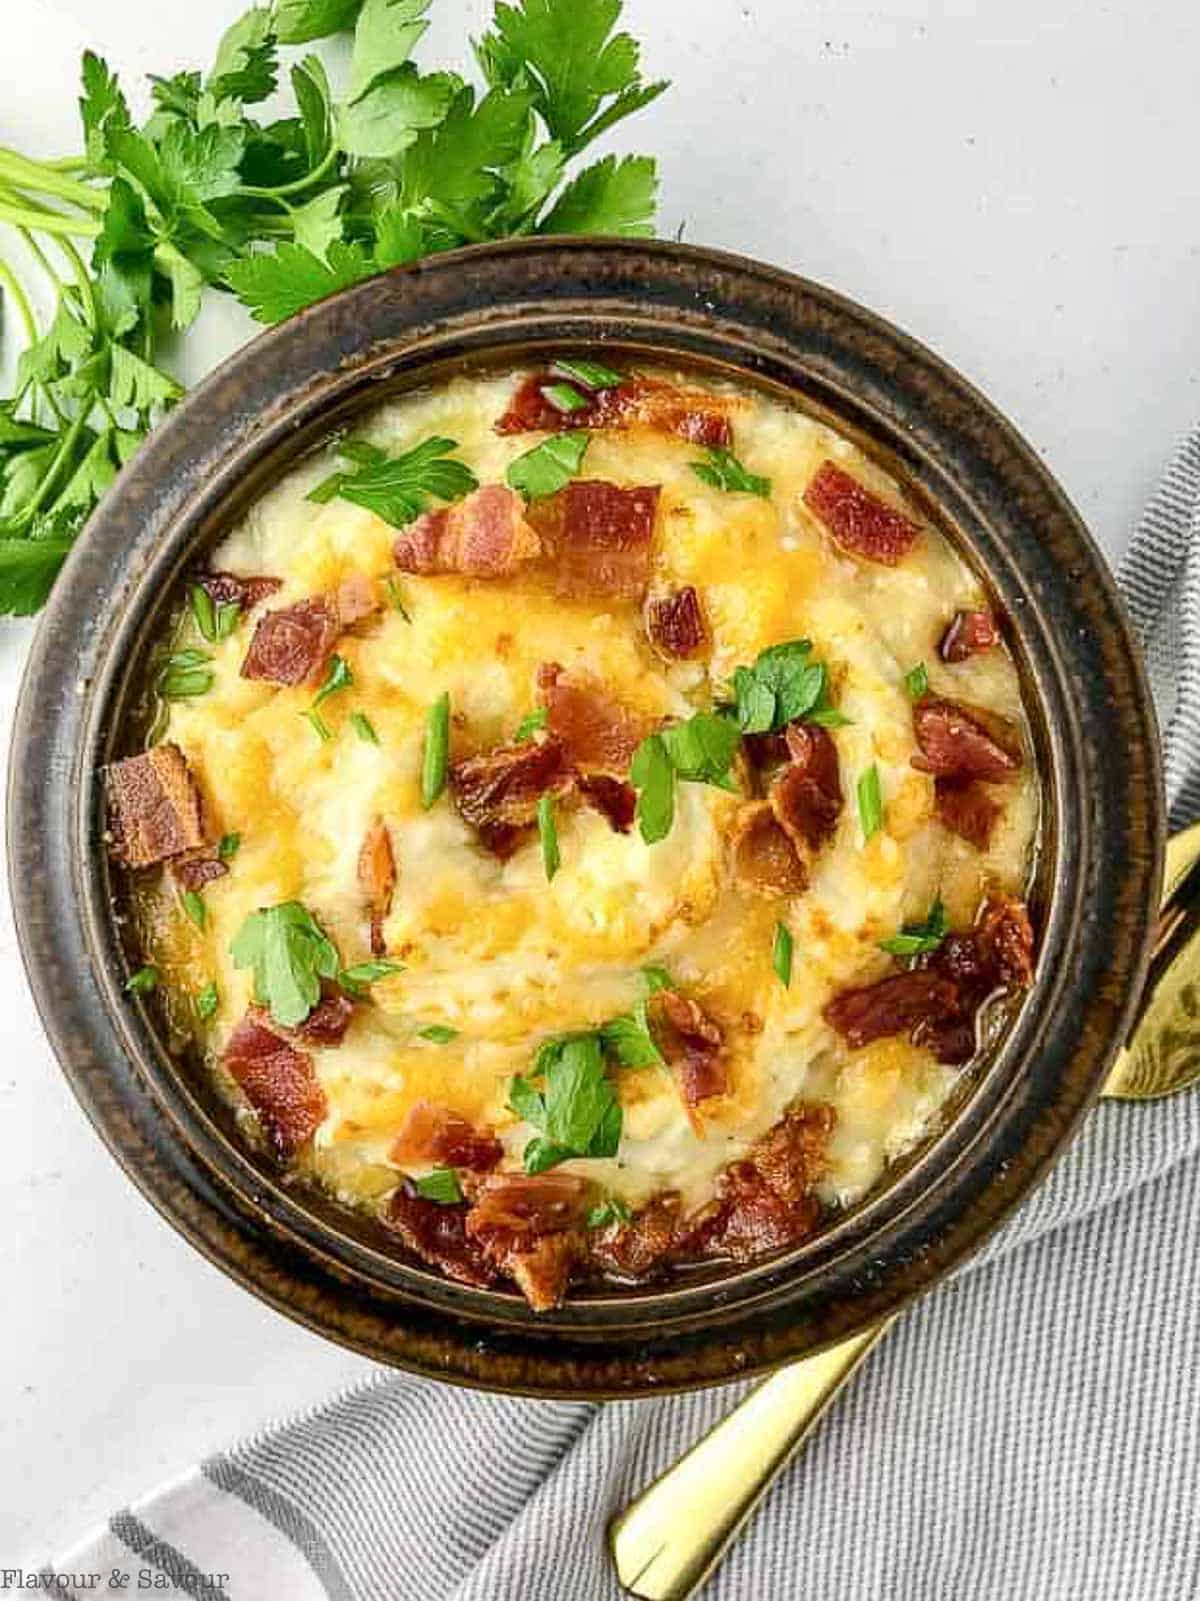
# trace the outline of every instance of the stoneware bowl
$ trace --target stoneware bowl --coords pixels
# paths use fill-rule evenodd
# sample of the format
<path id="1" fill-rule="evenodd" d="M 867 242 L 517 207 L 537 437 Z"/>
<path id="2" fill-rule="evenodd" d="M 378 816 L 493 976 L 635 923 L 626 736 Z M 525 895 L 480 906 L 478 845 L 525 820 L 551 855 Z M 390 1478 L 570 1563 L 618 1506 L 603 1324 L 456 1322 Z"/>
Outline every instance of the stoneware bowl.
<path id="1" fill-rule="evenodd" d="M 971 386 L 911 338 L 824 288 L 747 260 L 677 245 L 575 238 L 470 248 L 354 286 L 254 341 L 191 393 L 124 470 L 69 560 L 39 627 L 17 715 L 9 781 L 10 877 L 21 946 L 43 1022 L 76 1095 L 118 1161 L 164 1216 L 216 1264 L 285 1314 L 378 1360 L 468 1385 L 549 1395 L 628 1395 L 694 1387 L 757 1371 L 842 1339 L 926 1290 L 980 1244 L 1048 1169 L 1100 1087 L 1141 988 L 1160 877 L 1164 812 L 1153 714 L 1145 679 L 1107 568 L 1073 509 L 1031 448 Z M 153 1007 L 122 993 L 134 955 L 103 843 L 102 765 L 128 750 L 149 645 L 182 595 L 182 574 L 291 463 L 366 409 L 397 393 L 480 365 L 514 365 L 590 349 L 605 358 L 680 364 L 756 387 L 831 420 L 881 461 L 944 528 L 992 593 L 1023 675 L 1046 790 L 1033 902 L 1041 942 L 1036 983 L 996 1053 L 969 1077 L 942 1126 L 872 1194 L 813 1239 L 773 1259 L 642 1289 L 584 1291 L 555 1313 L 535 1316 L 515 1293 L 460 1287 L 402 1256 L 376 1225 L 283 1182 L 268 1161 L 243 1146 L 198 1064 L 169 1054 Z"/>

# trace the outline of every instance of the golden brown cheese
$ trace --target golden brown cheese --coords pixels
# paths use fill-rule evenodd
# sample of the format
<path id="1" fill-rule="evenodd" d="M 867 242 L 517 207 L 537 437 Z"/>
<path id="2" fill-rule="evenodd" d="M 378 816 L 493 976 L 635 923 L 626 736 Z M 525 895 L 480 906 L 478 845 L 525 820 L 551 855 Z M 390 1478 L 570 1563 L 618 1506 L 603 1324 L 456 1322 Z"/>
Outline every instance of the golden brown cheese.
<path id="1" fill-rule="evenodd" d="M 923 660 L 934 692 L 981 703 L 1025 725 L 1016 670 L 1000 647 L 951 667 L 938 661 L 936 643 L 953 612 L 985 604 L 975 578 L 932 526 L 898 567 L 872 566 L 840 554 L 803 503 L 804 487 L 827 456 L 899 504 L 896 488 L 853 446 L 820 422 L 754 395 L 735 396 L 733 416 L 737 456 L 773 484 L 770 500 L 712 489 L 691 472 L 698 448 L 642 429 L 592 436 L 583 475 L 662 488 L 652 558 L 652 590 L 697 587 L 712 637 L 712 662 L 666 662 L 647 646 L 638 607 L 558 600 L 536 573 L 489 581 L 403 575 L 399 581 L 407 616 L 388 608 L 374 627 L 340 642 L 355 684 L 321 706 L 333 738 L 322 743 L 301 716 L 314 693 L 241 679 L 248 626 L 214 647 L 215 687 L 200 699 L 172 703 L 166 736 L 180 745 L 200 780 L 215 828 L 242 835 L 233 871 L 206 889 L 207 925 L 199 932 L 156 892 L 142 905 L 148 943 L 175 988 L 194 993 L 215 978 L 220 1002 L 206 1041 L 215 1060 L 251 998 L 249 973 L 234 969 L 228 945 L 250 911 L 291 898 L 305 903 L 351 963 L 370 956 L 355 862 L 372 818 L 388 819 L 398 878 L 383 933 L 404 972 L 377 983 L 340 1046 L 315 1053 L 330 1110 L 316 1137 L 311 1169 L 345 1199 L 370 1200 L 397 1181 L 389 1152 L 409 1107 L 429 1098 L 498 1129 L 514 1167 L 531 1132 L 505 1108 L 508 1083 L 546 1035 L 594 1025 L 629 1008 L 644 993 L 643 966 L 656 962 L 724 1018 L 753 1020 L 730 1038 L 731 1090 L 689 1118 L 671 1075 L 650 1069 L 622 1074 L 624 1134 L 617 1158 L 566 1164 L 634 1203 L 669 1185 L 701 1204 L 718 1170 L 773 1124 L 797 1095 L 826 1100 L 838 1110 L 825 1198 L 849 1203 L 931 1125 L 958 1075 L 897 1039 L 849 1053 L 822 1020 L 821 1008 L 836 991 L 889 970 L 877 943 L 942 899 L 959 926 L 969 923 L 987 886 L 1022 893 L 1038 814 L 1033 758 L 1007 790 L 1005 813 L 984 856 L 934 821 L 932 780 L 910 766 L 916 749 L 904 673 Z M 834 732 L 847 804 L 802 896 L 769 906 L 731 885 L 725 841 L 736 801 L 712 786 L 681 784 L 676 826 L 661 844 L 614 832 L 596 811 L 573 810 L 560 821 L 561 870 L 548 884 L 535 839 L 503 863 L 485 851 L 447 798 L 425 812 L 418 793 L 426 708 L 448 691 L 453 709 L 452 749 L 463 752 L 504 741 L 535 704 L 537 667 L 551 660 L 596 676 L 615 700 L 650 720 L 689 715 L 765 647 L 804 635 L 831 668 L 836 704 L 851 722 Z M 339 498 L 318 506 L 305 495 L 336 463 L 327 451 L 300 466 L 257 504 L 214 554 L 215 568 L 284 580 L 272 607 L 334 589 L 348 573 L 393 576 L 393 527 Z M 391 453 L 445 434 L 482 483 L 496 482 L 538 436 L 499 437 L 493 430 L 517 379 L 461 379 L 382 409 L 362 432 Z M 884 829 L 865 845 L 853 797 L 857 777 L 874 763 L 882 784 Z M 785 990 L 771 967 L 775 920 L 785 920 L 795 940 L 792 984 Z M 380 743 L 361 741 L 348 724 L 352 711 L 368 715 Z M 432 1023 L 458 1031 L 447 1045 L 420 1038 Z"/>

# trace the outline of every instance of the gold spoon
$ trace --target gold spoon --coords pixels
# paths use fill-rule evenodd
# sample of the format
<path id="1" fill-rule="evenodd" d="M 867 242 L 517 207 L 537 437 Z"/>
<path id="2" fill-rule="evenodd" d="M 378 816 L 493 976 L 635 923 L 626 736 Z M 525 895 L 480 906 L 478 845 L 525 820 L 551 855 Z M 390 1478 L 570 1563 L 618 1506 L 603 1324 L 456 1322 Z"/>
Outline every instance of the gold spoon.
<path id="1" fill-rule="evenodd" d="M 895 1321 L 893 1316 L 832 1348 L 783 1367 L 762 1382 L 723 1420 L 611 1522 L 608 1533 L 610 1551 L 623 1589 L 644 1601 L 686 1601 L 704 1584 L 772 1484 L 797 1455 L 840 1390 Z M 1200 870 L 1200 822 L 1168 841 L 1159 927 L 1143 1004 L 1101 1092 L 1105 1099 L 1140 1101 L 1175 1094 L 1200 1082 Z"/>

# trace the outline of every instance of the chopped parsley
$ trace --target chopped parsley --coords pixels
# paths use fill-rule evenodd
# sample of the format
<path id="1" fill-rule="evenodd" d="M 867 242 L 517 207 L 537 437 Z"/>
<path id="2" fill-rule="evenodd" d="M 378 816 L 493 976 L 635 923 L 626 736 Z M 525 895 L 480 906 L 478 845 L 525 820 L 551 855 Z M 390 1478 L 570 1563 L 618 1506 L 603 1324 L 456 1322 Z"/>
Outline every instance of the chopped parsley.
<path id="1" fill-rule="evenodd" d="M 449 456 L 457 447 L 456 441 L 439 436 L 428 439 L 399 456 L 389 457 L 383 450 L 360 440 L 343 440 L 337 447 L 339 454 L 356 465 L 352 471 L 337 471 L 323 480 L 308 494 L 308 500 L 323 504 L 338 497 L 365 508 L 398 529 L 404 527 L 427 509 L 432 497 L 448 502 L 462 498 L 478 486 L 478 480 L 466 464 Z"/>
<path id="2" fill-rule="evenodd" d="M 622 1066 L 637 1068 L 660 1065 L 663 1058 L 650 1032 L 645 999 L 636 1002 L 631 1012 L 611 1019 L 601 1027 L 600 1036 L 603 1044 Z"/>
<path id="3" fill-rule="evenodd" d="M 314 709 L 330 696 L 352 685 L 354 681 L 350 666 L 341 655 L 335 653 L 330 660 L 325 677 L 312 702 Z"/>
<path id="4" fill-rule="evenodd" d="M 697 713 L 687 720 L 667 727 L 643 740 L 635 751 L 630 770 L 630 780 L 638 791 L 637 816 L 642 837 L 648 845 L 667 837 L 674 821 L 676 781 L 680 779 L 733 789 L 730 766 L 741 739 L 741 730 L 732 719 L 719 713 Z"/>
<path id="5" fill-rule="evenodd" d="M 824 663 L 811 660 L 812 644 L 808 639 L 799 639 L 770 647 L 762 652 L 751 667 L 737 667 L 732 684 L 737 721 L 744 734 L 779 732 L 790 722 L 803 718 L 829 726 L 838 726 L 847 720 L 828 704 L 828 674 Z"/>
<path id="6" fill-rule="evenodd" d="M 220 860 L 227 861 L 236 855 L 241 843 L 241 835 L 237 832 L 231 832 L 222 836 L 217 845 L 217 855 Z"/>
<path id="7" fill-rule="evenodd" d="M 464 1197 L 457 1173 L 453 1168 L 439 1167 L 414 1181 L 416 1191 L 421 1198 L 445 1205 L 461 1203 Z"/>
<path id="8" fill-rule="evenodd" d="M 642 968 L 642 975 L 646 985 L 647 993 L 651 995 L 661 990 L 673 990 L 676 986 L 669 972 L 661 966 L 655 965 L 647 965 Z"/>
<path id="9" fill-rule="evenodd" d="M 552 383 L 541 386 L 541 394 L 552 407 L 562 413 L 569 415 L 586 408 L 589 403 L 586 397 L 572 385 L 565 383 Z"/>
<path id="10" fill-rule="evenodd" d="M 615 1156 L 620 1142 L 623 1115 L 606 1068 L 604 1046 L 600 1033 L 570 1035 L 545 1042 L 536 1055 L 531 1077 L 517 1075 L 510 1081 L 508 1103 L 511 1110 L 539 1132 L 527 1145 L 523 1156 L 527 1173 L 538 1173 L 574 1157 L 599 1158 Z"/>
<path id="11" fill-rule="evenodd" d="M 199 893 L 191 889 L 185 890 L 181 898 L 184 911 L 188 918 L 199 931 L 204 931 L 207 920 L 207 913 L 205 905 Z"/>
<path id="12" fill-rule="evenodd" d="M 587 431 L 571 430 L 552 435 L 538 445 L 514 459 L 507 468 L 505 478 L 509 486 L 531 500 L 547 497 L 561 490 L 580 470 L 590 439 Z"/>
<path id="13" fill-rule="evenodd" d="M 209 666 L 213 658 L 208 653 L 197 649 L 185 649 L 168 655 L 156 682 L 157 693 L 164 699 L 170 701 L 199 697 L 205 694 L 213 687 L 214 675 Z"/>
<path id="14" fill-rule="evenodd" d="M 627 1224 L 632 1220 L 632 1214 L 627 1204 L 622 1198 L 615 1196 L 608 1196 L 604 1201 L 589 1212 L 586 1220 L 588 1229 L 601 1229 L 616 1223 Z"/>
<path id="15" fill-rule="evenodd" d="M 624 380 L 621 374 L 603 364 L 587 359 L 556 359 L 552 364 L 553 371 L 593 392 L 619 386 Z"/>
<path id="16" fill-rule="evenodd" d="M 900 933 L 879 943 L 882 950 L 898 957 L 915 957 L 932 952 L 941 945 L 949 931 L 949 926 L 944 905 L 939 896 L 934 902 L 924 921 L 904 925 Z"/>
<path id="17" fill-rule="evenodd" d="M 218 988 L 215 981 L 210 980 L 195 996 L 194 1005 L 198 1018 L 203 1022 L 209 1021 L 216 1013 L 219 1002 Z"/>
<path id="18" fill-rule="evenodd" d="M 521 743 L 531 738 L 534 733 L 546 727 L 548 720 L 548 708 L 542 706 L 534 709 L 527 714 L 518 725 L 514 735 L 514 743 Z"/>
<path id="19" fill-rule="evenodd" d="M 929 687 L 928 673 L 925 664 L 921 661 L 904 675 L 904 685 L 909 698 L 915 702 L 920 700 L 928 693 Z"/>
<path id="20" fill-rule="evenodd" d="M 377 732 L 369 718 L 360 711 L 355 711 L 350 714 L 348 721 L 361 741 L 373 744 L 379 745 L 380 741 Z"/>
<path id="21" fill-rule="evenodd" d="M 872 763 L 860 776 L 857 786 L 857 796 L 859 815 L 864 841 L 868 841 L 881 829 L 883 820 L 883 805 L 880 781 L 877 766 Z"/>
<path id="22" fill-rule="evenodd" d="M 320 1001 L 321 980 L 338 977 L 340 964 L 337 950 L 308 910 L 295 900 L 251 912 L 229 946 L 236 968 L 253 968 L 254 1000 L 267 1007 L 275 1021 L 286 1027 L 296 1027 Z"/>
<path id="23" fill-rule="evenodd" d="M 440 1024 L 431 1024 L 419 1030 L 418 1037 L 435 1044 L 442 1045 L 450 1043 L 459 1036 L 459 1031 L 449 1026 Z"/>
<path id="24" fill-rule="evenodd" d="M 403 965 L 385 960 L 370 960 L 338 970 L 337 981 L 342 988 L 354 995 L 361 995 L 365 988 L 379 980 L 403 971 Z"/>
<path id="25" fill-rule="evenodd" d="M 547 880 L 553 880 L 561 864 L 555 813 L 555 798 L 552 792 L 546 792 L 539 797 L 537 809 L 537 823 L 543 864 Z"/>
<path id="26" fill-rule="evenodd" d="M 790 987 L 793 961 L 793 937 L 789 928 L 781 922 L 777 922 L 774 936 L 772 960 L 774 971 L 785 988 Z"/>
<path id="27" fill-rule="evenodd" d="M 746 493 L 762 498 L 769 498 L 771 491 L 771 480 L 767 477 L 750 472 L 730 450 L 715 446 L 706 448 L 707 461 L 695 461 L 689 464 L 694 474 L 711 487 L 726 492 Z"/>
<path id="28" fill-rule="evenodd" d="M 237 626 L 241 609 L 236 601 L 216 603 L 201 584 L 191 585 L 190 596 L 190 605 L 198 630 L 206 641 L 214 643 L 228 638 Z"/>
<path id="29" fill-rule="evenodd" d="M 445 789 L 448 771 L 450 702 L 448 691 L 436 701 L 427 713 L 421 780 L 422 804 L 425 810 L 430 810 Z"/>
<path id="30" fill-rule="evenodd" d="M 148 994 L 156 988 L 159 976 L 157 968 L 148 964 L 141 967 L 131 974 L 124 987 L 126 992 L 134 994 Z"/>

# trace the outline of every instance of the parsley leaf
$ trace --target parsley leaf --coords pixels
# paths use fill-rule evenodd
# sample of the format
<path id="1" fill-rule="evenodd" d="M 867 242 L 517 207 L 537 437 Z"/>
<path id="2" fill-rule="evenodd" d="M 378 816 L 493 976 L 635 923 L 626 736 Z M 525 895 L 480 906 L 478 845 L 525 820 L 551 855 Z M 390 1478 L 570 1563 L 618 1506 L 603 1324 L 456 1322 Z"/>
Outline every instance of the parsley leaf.
<path id="1" fill-rule="evenodd" d="M 425 1027 L 418 1031 L 418 1037 L 435 1044 L 442 1045 L 450 1043 L 458 1037 L 459 1031 L 447 1025 L 433 1024 Z"/>
<path id="2" fill-rule="evenodd" d="M 655 164 L 650 158 L 630 156 L 621 159 L 610 155 L 582 171 L 562 192 L 554 205 L 537 227 L 540 233 L 605 233 L 631 237 L 648 237 L 652 235 L 658 188 Z"/>
<path id="3" fill-rule="evenodd" d="M 518 1074 L 509 1082 L 509 1108 L 541 1132 L 527 1145 L 524 1158 L 527 1173 L 542 1171 L 572 1157 L 600 1158 L 615 1155 L 621 1138 L 622 1112 L 606 1072 L 602 1036 L 596 1033 L 567 1036 L 545 1042 L 535 1060 L 535 1076 L 543 1079 L 544 1087 L 540 1092 L 532 1081 Z"/>
<path id="4" fill-rule="evenodd" d="M 793 961 L 793 936 L 787 926 L 781 922 L 776 923 L 773 947 L 772 964 L 776 974 L 785 988 L 790 987 Z"/>
<path id="5" fill-rule="evenodd" d="M 636 1003 L 631 1013 L 613 1018 L 603 1025 L 600 1034 L 604 1045 L 622 1066 L 638 1068 L 662 1064 L 663 1058 L 649 1030 L 645 999 Z"/>
<path id="6" fill-rule="evenodd" d="M 949 931 L 949 927 L 944 905 L 939 896 L 934 902 L 929 913 L 923 921 L 904 925 L 900 933 L 880 942 L 880 948 L 889 953 L 901 957 L 914 957 L 934 951 L 940 946 Z"/>
<path id="7" fill-rule="evenodd" d="M 250 913 L 229 947 L 236 968 L 253 968 L 255 1001 L 268 1007 L 273 1018 L 286 1028 L 300 1024 L 320 1000 L 320 980 L 336 978 L 340 965 L 337 950 L 311 914 L 300 902 L 291 901 Z"/>
<path id="8" fill-rule="evenodd" d="M 860 821 L 864 842 L 868 842 L 882 827 L 883 817 L 883 803 L 878 768 L 872 763 L 860 776 L 857 786 L 857 797 Z"/>
<path id="9" fill-rule="evenodd" d="M 421 794 L 423 809 L 430 810 L 444 790 L 448 772 L 450 705 L 449 693 L 445 692 L 427 711 L 421 780 Z"/>
<path id="10" fill-rule="evenodd" d="M 928 673 L 925 664 L 921 661 L 904 675 L 904 685 L 909 698 L 915 702 L 920 700 L 928 693 L 929 687 Z"/>
<path id="11" fill-rule="evenodd" d="M 219 996 L 216 981 L 210 980 L 196 995 L 194 999 L 195 1010 L 200 1021 L 207 1022 L 215 1015 L 219 1005 Z"/>
<path id="12" fill-rule="evenodd" d="M 763 498 L 769 498 L 771 491 L 771 479 L 749 472 L 731 451 L 718 447 L 706 447 L 707 461 L 689 463 L 693 473 L 704 482 L 721 491 L 746 493 Z"/>
<path id="13" fill-rule="evenodd" d="M 590 439 L 589 433 L 583 430 L 571 430 L 555 434 L 515 459 L 508 466 L 505 476 L 507 484 L 530 500 L 549 496 L 562 489 L 580 470 Z"/>
<path id="14" fill-rule="evenodd" d="M 217 845 L 217 855 L 220 860 L 227 861 L 233 858 L 240 847 L 241 841 L 241 833 L 233 832 L 222 836 Z"/>
<path id="15" fill-rule="evenodd" d="M 421 1198 L 445 1205 L 462 1203 L 464 1196 L 457 1173 L 452 1167 L 438 1167 L 414 1181 L 416 1192 Z"/>
<path id="16" fill-rule="evenodd" d="M 601 1229 L 616 1223 L 627 1224 L 632 1220 L 632 1214 L 628 1205 L 621 1197 L 609 1196 L 600 1204 L 589 1211 L 586 1221 L 588 1229 Z"/>
<path id="17" fill-rule="evenodd" d="M 133 972 L 126 982 L 124 988 L 127 993 L 138 994 L 144 994 L 152 992 L 157 986 L 159 974 L 157 968 L 151 965 L 146 965 Z"/>
<path id="18" fill-rule="evenodd" d="M 649 965 L 642 968 L 642 975 L 646 985 L 647 994 L 651 995 L 664 989 L 673 990 L 677 987 L 669 971 L 660 965 Z"/>
<path id="19" fill-rule="evenodd" d="M 811 642 L 805 638 L 769 647 L 760 654 L 752 667 L 737 667 L 732 683 L 737 722 L 744 733 L 780 732 L 790 722 L 803 717 L 827 727 L 839 726 L 847 721 L 828 701 L 828 676 L 825 664 L 811 660 Z"/>
<path id="20" fill-rule="evenodd" d="M 547 725 L 549 713 L 545 706 L 540 706 L 535 708 L 524 717 L 518 725 L 513 736 L 514 743 L 519 743 L 530 739 L 534 733 L 542 729 Z"/>
<path id="21" fill-rule="evenodd" d="M 457 448 L 457 442 L 445 437 L 431 437 L 399 456 L 390 457 L 370 446 L 363 450 L 361 442 L 346 440 L 338 447 L 340 454 L 360 463 L 354 471 L 333 473 L 314 488 L 307 498 L 322 504 L 336 496 L 368 509 L 396 528 L 405 527 L 427 508 L 431 496 L 451 502 L 474 490 L 479 482 L 466 464 L 450 458 L 449 453 Z"/>
<path id="22" fill-rule="evenodd" d="M 363 0 L 279 0 L 277 11 L 277 29 L 279 42 L 292 45 L 307 42 L 352 28 L 362 7 Z"/>
<path id="23" fill-rule="evenodd" d="M 214 673 L 207 667 L 213 658 L 206 652 L 196 649 L 186 649 L 168 655 L 156 681 L 156 692 L 165 700 L 170 701 L 197 697 L 207 693 L 214 683 Z"/>
<path id="24" fill-rule="evenodd" d="M 630 769 L 630 780 L 638 791 L 637 816 L 642 837 L 646 844 L 656 843 L 668 835 L 674 822 L 675 804 L 675 771 L 660 735 L 655 734 L 644 739 L 635 750 Z"/>
<path id="25" fill-rule="evenodd" d="M 332 243 L 323 259 L 301 244 L 283 241 L 273 252 L 245 256 L 228 264 L 225 280 L 257 320 L 272 324 L 292 316 L 305 307 L 371 275 L 378 269 L 361 244 Z"/>
<path id="26" fill-rule="evenodd" d="M 537 808 L 537 823 L 544 870 L 548 881 L 553 879 L 561 865 L 561 861 L 555 815 L 555 798 L 552 792 L 547 792 L 539 797 Z"/>
<path id="27" fill-rule="evenodd" d="M 382 979 L 404 971 L 403 965 L 388 960 L 369 960 L 339 970 L 337 976 L 338 984 L 352 994 L 361 994 L 366 987 Z"/>
<path id="28" fill-rule="evenodd" d="M 669 726 L 643 740 L 635 751 L 630 770 L 630 780 L 638 791 L 637 816 L 642 837 L 648 845 L 667 837 L 674 820 L 676 779 L 707 783 L 727 789 L 734 788 L 729 769 L 741 739 L 741 730 L 731 718 L 718 713 L 697 713 L 687 720 Z"/>

